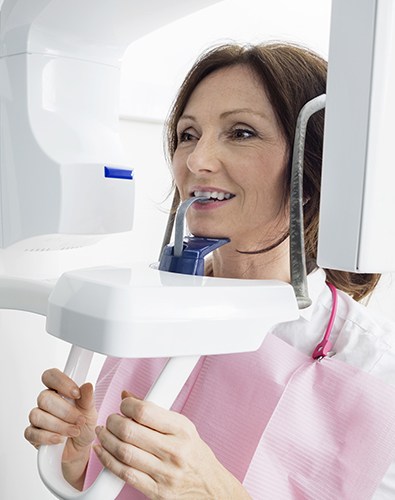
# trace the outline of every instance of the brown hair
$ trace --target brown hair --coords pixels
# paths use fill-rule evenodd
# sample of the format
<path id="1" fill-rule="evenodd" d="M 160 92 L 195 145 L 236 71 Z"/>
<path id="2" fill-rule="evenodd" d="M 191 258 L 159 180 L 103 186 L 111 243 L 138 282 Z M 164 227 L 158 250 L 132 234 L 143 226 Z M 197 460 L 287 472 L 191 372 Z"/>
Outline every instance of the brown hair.
<path id="1" fill-rule="evenodd" d="M 327 62 L 317 54 L 305 48 L 287 43 L 268 43 L 257 45 L 247 45 L 229 44 L 218 46 L 204 53 L 196 62 L 184 80 L 167 121 L 167 151 L 170 161 L 177 147 L 177 124 L 194 89 L 205 77 L 219 69 L 241 64 L 246 65 L 258 76 L 268 96 L 287 144 L 289 157 L 287 174 L 285 178 L 285 192 L 289 200 L 291 157 L 298 113 L 307 101 L 326 92 Z M 324 111 L 319 111 L 309 121 L 306 137 L 304 163 L 304 221 L 306 258 L 310 270 L 316 266 L 322 154 L 324 122 Z M 381 275 L 376 274 L 360 274 L 326 269 L 328 280 L 338 288 L 351 295 L 356 300 L 360 300 L 372 292 Z"/>

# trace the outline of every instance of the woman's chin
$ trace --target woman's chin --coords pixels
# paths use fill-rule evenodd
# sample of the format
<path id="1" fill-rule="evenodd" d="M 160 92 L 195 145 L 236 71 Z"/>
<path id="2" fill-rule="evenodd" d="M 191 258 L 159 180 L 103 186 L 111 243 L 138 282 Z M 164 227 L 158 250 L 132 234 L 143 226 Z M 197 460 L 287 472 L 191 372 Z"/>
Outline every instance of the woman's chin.
<path id="1" fill-rule="evenodd" d="M 228 238 L 229 236 L 223 234 L 219 231 L 212 227 L 207 226 L 205 227 L 201 225 L 197 225 L 195 226 L 189 227 L 189 230 L 193 236 L 203 238 Z"/>

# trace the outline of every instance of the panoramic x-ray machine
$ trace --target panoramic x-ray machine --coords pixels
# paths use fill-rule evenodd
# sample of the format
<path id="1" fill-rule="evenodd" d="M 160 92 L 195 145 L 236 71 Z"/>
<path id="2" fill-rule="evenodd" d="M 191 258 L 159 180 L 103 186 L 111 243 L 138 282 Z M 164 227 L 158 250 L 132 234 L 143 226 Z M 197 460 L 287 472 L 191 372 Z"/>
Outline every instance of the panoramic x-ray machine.
<path id="1" fill-rule="evenodd" d="M 364 272 L 377 272 L 394 270 L 394 232 L 389 221 L 395 211 L 394 178 L 390 152 L 393 130 L 395 74 L 395 8 L 393 0 L 333 0 L 327 96 L 320 96 L 303 108 L 298 123 L 293 160 L 291 211 L 292 284 L 270 281 L 209 278 L 202 275 L 205 255 L 227 241 L 183 238 L 184 215 L 192 200 L 182 205 L 177 215 L 174 246 L 165 246 L 159 266 L 141 263 L 130 268 L 97 268 L 68 272 L 52 283 L 5 276 L 0 278 L 0 306 L 46 315 L 48 333 L 73 344 L 65 371 L 80 385 L 85 379 L 93 351 L 120 357 L 171 357 L 147 398 L 169 408 L 201 355 L 257 350 L 271 326 L 298 318 L 300 308 L 309 306 L 303 250 L 301 194 L 304 138 L 310 115 L 326 106 L 325 140 L 320 223 L 319 264 L 324 267 Z M 166 1 L 98 0 L 5 0 L 1 10 L 0 78 L 0 246 L 11 251 L 54 250 L 90 244 L 103 235 L 132 229 L 134 188 L 133 171 L 125 162 L 118 133 L 120 61 L 129 43 L 160 26 L 217 1 L 213 0 Z M 61 476 L 62 445 L 40 447 L 38 465 L 41 478 L 56 498 L 115 499 L 124 483 L 105 469 L 90 489 L 81 493 L 70 486 Z"/>

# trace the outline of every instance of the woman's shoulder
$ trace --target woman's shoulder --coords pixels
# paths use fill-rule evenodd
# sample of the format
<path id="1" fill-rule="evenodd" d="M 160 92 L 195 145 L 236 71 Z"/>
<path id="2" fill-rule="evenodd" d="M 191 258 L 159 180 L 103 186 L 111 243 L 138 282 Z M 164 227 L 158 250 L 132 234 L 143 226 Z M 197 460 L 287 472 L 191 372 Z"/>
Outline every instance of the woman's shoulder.
<path id="1" fill-rule="evenodd" d="M 395 386 L 395 322 L 364 304 L 356 302 L 353 298 L 338 289 L 337 294 L 337 310 L 331 336 L 333 348 L 331 353 L 335 358 L 355 367 L 376 375 Z M 302 310 L 300 319 L 292 323 L 279 325 L 275 328 L 273 333 L 306 354 L 312 353 L 315 347 L 322 339 L 328 324 L 333 305 L 331 292 L 325 282 L 327 278 L 323 269 L 317 269 L 308 276 L 308 285 L 313 304 L 308 309 Z"/>
<path id="2" fill-rule="evenodd" d="M 379 339 L 390 346 L 395 347 L 395 322 L 383 314 L 368 305 L 356 301 L 349 295 L 341 290 L 337 290 L 337 307 L 336 318 L 337 324 L 345 324 L 348 329 L 353 329 L 361 334 L 364 333 L 374 339 Z M 322 320 L 332 309 L 333 302 L 331 293 L 325 283 L 326 278 L 325 271 L 319 268 L 309 276 L 309 286 L 311 286 L 313 302 L 312 311 L 309 316 L 317 316 Z"/>
<path id="3" fill-rule="evenodd" d="M 395 347 L 395 322 L 384 314 L 362 303 L 357 302 L 347 294 L 338 290 L 338 309 L 337 314 L 338 318 L 346 323 L 349 327 L 365 333 L 373 338 L 379 339 L 390 346 Z"/>
<path id="4" fill-rule="evenodd" d="M 362 369 L 381 378 L 395 386 L 395 322 L 378 312 L 354 300 L 344 292 L 338 291 L 338 309 L 335 324 L 337 338 L 334 344 L 334 351 L 337 358 Z"/>

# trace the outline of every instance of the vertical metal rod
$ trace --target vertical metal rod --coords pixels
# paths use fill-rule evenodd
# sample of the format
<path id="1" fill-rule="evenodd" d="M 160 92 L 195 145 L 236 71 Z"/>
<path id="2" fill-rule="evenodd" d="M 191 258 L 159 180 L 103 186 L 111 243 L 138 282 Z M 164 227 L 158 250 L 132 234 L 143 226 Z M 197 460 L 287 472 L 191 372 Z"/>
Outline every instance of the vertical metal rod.
<path id="1" fill-rule="evenodd" d="M 171 207 L 167 222 L 163 239 L 159 255 L 159 261 L 160 261 L 162 254 L 164 248 L 169 244 L 173 230 L 176 214 L 177 208 L 179 204 L 179 196 L 177 191 L 175 191 L 173 198 Z"/>
<path id="2" fill-rule="evenodd" d="M 290 253 L 291 283 L 294 289 L 298 304 L 300 310 L 312 304 L 308 294 L 307 275 L 305 254 L 304 235 L 303 202 L 303 176 L 304 154 L 307 124 L 311 116 L 325 107 L 326 99 L 326 94 L 323 94 L 305 103 L 298 116 L 296 127 L 292 161 L 290 199 Z"/>

